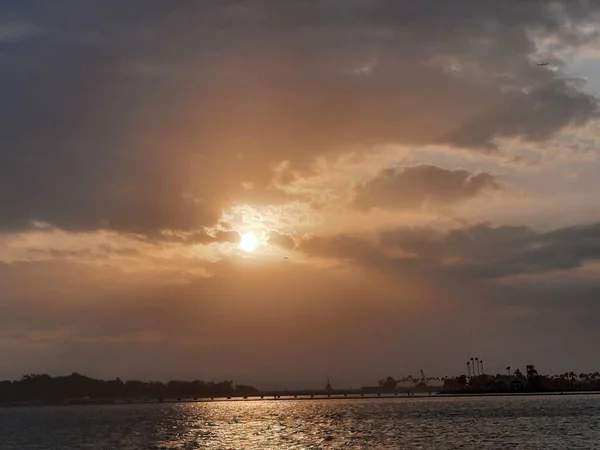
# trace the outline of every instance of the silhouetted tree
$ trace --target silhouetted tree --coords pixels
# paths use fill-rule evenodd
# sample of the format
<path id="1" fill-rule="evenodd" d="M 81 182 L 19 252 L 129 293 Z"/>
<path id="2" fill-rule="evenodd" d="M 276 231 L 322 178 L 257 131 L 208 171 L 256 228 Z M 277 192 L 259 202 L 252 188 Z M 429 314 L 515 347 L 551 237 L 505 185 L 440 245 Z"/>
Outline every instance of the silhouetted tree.
<path id="1" fill-rule="evenodd" d="M 93 379 L 77 373 L 67 376 L 51 377 L 46 374 L 27 374 L 17 381 L 0 381 L 0 402 L 40 400 L 45 401 L 56 401 L 80 399 L 138 399 L 191 398 L 236 395 L 251 395 L 259 392 L 254 387 L 245 385 L 235 386 L 232 381 L 212 382 L 207 382 L 196 380 L 191 382 L 183 381 L 172 381 L 166 384 L 158 382 L 146 382 L 135 380 L 129 380 L 125 382 L 118 378 L 108 381 Z"/>
<path id="2" fill-rule="evenodd" d="M 539 389 L 538 383 L 536 383 L 538 374 L 537 370 L 536 370 L 534 365 L 527 365 L 526 368 L 526 372 L 527 376 L 528 386 L 530 390 L 535 390 Z"/>

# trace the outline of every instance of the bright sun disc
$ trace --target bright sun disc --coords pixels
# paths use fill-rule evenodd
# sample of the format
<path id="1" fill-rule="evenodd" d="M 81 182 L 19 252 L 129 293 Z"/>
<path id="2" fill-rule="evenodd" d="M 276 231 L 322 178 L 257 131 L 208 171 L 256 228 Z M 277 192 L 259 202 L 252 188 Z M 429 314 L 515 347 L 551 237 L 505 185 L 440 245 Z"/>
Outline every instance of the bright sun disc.
<path id="1" fill-rule="evenodd" d="M 258 241 L 254 233 L 250 232 L 248 232 L 241 235 L 241 238 L 239 246 L 241 249 L 247 252 L 252 252 L 256 247 L 258 243 Z"/>

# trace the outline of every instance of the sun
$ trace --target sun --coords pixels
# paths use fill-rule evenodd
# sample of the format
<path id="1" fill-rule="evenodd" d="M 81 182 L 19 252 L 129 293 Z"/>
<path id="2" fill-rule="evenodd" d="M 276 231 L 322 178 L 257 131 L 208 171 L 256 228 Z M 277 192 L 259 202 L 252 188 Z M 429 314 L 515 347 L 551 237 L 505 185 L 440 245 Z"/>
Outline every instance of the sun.
<path id="1" fill-rule="evenodd" d="M 242 234 L 240 239 L 239 248 L 247 252 L 252 252 L 256 248 L 258 244 L 258 240 L 253 232 L 247 232 Z"/>

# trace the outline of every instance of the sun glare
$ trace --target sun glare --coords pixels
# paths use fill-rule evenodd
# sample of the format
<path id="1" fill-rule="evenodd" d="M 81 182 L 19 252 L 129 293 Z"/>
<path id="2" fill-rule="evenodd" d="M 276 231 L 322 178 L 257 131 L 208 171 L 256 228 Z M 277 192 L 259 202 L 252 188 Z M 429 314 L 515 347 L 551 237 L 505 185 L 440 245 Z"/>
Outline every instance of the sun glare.
<path id="1" fill-rule="evenodd" d="M 239 246 L 241 249 L 247 252 L 251 252 L 256 248 L 258 244 L 258 240 L 253 232 L 248 232 L 241 235 L 241 238 Z"/>

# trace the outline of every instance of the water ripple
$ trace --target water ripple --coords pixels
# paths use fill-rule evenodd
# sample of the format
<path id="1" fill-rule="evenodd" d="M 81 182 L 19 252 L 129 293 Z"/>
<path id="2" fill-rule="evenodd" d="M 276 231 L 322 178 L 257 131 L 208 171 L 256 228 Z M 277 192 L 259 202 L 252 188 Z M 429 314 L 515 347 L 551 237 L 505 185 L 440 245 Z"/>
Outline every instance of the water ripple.
<path id="1" fill-rule="evenodd" d="M 4 408 L 0 410 L 0 449 L 12 450 L 101 449 L 121 450 L 213 449 L 217 450 L 280 449 L 367 449 L 434 450 L 457 449 L 581 450 L 598 448 L 600 440 L 600 396 L 550 396 L 546 397 L 442 398 L 354 400 L 276 401 L 231 401 L 225 402 L 140 405 L 19 408 Z"/>

